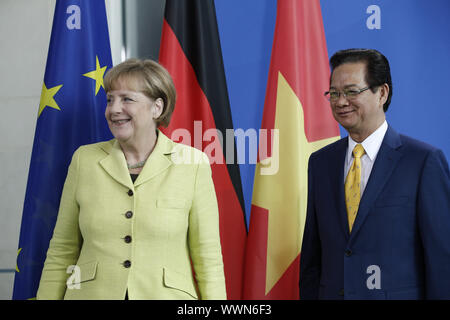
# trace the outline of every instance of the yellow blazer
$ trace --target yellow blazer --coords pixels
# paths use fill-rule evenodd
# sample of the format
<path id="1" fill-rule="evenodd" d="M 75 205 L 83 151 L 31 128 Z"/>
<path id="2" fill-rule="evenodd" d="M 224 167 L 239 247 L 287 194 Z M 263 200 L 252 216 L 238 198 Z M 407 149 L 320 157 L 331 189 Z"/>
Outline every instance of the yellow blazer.
<path id="1" fill-rule="evenodd" d="M 158 130 L 158 139 L 154 149 L 134 184 L 131 179 L 123 152 L 116 140 L 82 146 L 74 153 L 62 194 L 57 221 L 49 247 L 36 299 L 124 299 L 127 290 L 130 299 L 226 299 L 225 282 L 219 232 L 219 221 L 217 201 L 207 156 L 199 150 L 173 142 Z M 66 271 L 69 267 L 76 272 L 71 275 Z M 195 272 L 195 284 L 191 262 Z M 70 277 L 70 286 L 65 284 Z"/>

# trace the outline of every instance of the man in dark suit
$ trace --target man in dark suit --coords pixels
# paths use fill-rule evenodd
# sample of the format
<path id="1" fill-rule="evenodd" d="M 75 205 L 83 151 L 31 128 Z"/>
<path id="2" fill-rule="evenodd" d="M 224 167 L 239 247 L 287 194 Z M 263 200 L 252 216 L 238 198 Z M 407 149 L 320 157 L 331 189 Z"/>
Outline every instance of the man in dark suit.
<path id="1" fill-rule="evenodd" d="M 360 49 L 350 49 L 337 52 L 330 60 L 332 69 L 329 91 L 324 94 L 329 98 L 334 118 L 347 130 L 349 137 L 344 138 L 312 154 L 309 160 L 308 177 L 308 207 L 300 260 L 300 299 L 450 299 L 450 177 L 448 164 L 442 151 L 424 143 L 398 133 L 387 124 L 385 117 L 392 95 L 392 84 L 388 60 L 376 50 Z"/>

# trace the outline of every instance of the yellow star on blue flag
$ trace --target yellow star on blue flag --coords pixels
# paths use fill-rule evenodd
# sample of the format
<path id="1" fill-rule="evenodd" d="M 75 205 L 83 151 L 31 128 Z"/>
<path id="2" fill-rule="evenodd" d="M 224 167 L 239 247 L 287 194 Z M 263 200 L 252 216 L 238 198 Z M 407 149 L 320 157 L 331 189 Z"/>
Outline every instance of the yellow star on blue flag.
<path id="1" fill-rule="evenodd" d="M 83 74 L 83 76 L 85 76 L 95 80 L 96 82 L 96 87 L 95 94 L 96 96 L 99 90 L 101 86 L 104 88 L 103 79 L 107 66 L 106 64 L 104 67 L 100 67 L 98 56 L 96 56 L 96 69 L 90 72 Z"/>
<path id="2" fill-rule="evenodd" d="M 38 117 L 39 117 L 46 106 L 53 108 L 57 110 L 61 110 L 60 108 L 54 99 L 54 95 L 55 95 L 63 85 L 59 85 L 51 88 L 47 88 L 45 84 L 44 82 L 42 89 L 41 97 L 39 107 Z"/>

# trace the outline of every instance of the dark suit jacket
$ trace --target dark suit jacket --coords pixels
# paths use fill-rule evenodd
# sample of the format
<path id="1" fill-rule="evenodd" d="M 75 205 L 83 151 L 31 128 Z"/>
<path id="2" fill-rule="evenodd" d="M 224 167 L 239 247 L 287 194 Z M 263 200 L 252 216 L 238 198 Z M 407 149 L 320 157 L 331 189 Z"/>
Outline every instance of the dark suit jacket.
<path id="1" fill-rule="evenodd" d="M 309 185 L 307 215 L 300 259 L 300 299 L 450 299 L 450 177 L 448 164 L 442 152 L 434 147 L 397 133 L 389 126 L 382 143 L 360 203 L 359 210 L 350 235 L 344 197 L 344 163 L 349 138 L 344 138 L 312 154 L 309 161 L 308 176 Z M 373 288 L 376 279 L 380 288 Z"/>

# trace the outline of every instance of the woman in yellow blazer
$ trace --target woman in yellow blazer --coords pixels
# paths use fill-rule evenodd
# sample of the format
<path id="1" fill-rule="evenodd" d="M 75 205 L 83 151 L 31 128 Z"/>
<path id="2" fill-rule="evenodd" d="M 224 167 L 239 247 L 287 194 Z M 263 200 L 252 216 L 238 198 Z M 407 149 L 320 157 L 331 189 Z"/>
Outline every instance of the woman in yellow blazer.
<path id="1" fill-rule="evenodd" d="M 81 147 L 74 153 L 63 190 L 57 221 L 47 254 L 36 299 L 226 299 L 225 283 L 220 241 L 217 202 L 207 156 L 199 150 L 173 142 L 156 128 L 160 125 L 167 126 L 175 104 L 175 90 L 171 77 L 165 69 L 154 61 L 130 59 L 111 69 L 107 74 L 104 81 L 108 101 L 105 115 L 115 139 Z"/>

